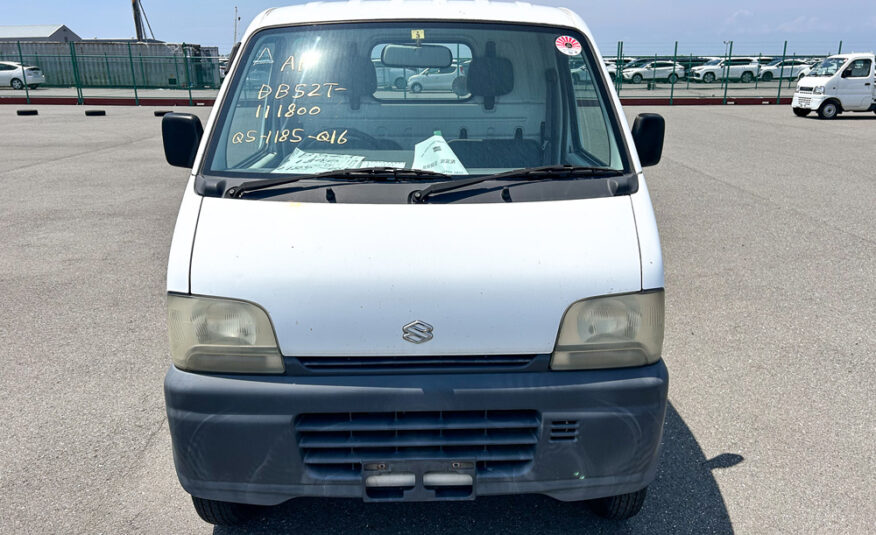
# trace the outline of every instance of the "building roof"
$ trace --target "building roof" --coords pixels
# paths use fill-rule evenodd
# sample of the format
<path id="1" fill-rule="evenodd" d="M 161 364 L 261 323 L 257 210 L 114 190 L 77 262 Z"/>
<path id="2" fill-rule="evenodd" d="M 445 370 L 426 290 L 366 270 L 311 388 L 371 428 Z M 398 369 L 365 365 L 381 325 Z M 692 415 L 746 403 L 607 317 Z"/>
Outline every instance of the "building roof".
<path id="1" fill-rule="evenodd" d="M 381 20 L 458 20 L 515 22 L 580 28 L 589 34 L 583 22 L 577 15 L 568 9 L 535 5 L 523 2 L 492 2 L 488 0 L 352 0 L 345 2 L 314 2 L 286 7 L 268 9 L 255 18 L 247 30 L 245 38 L 261 27 L 311 22 L 327 22 Z"/>
<path id="2" fill-rule="evenodd" d="M 79 36 L 65 25 L 0 25 L 0 39 L 8 40 L 47 39 L 51 37 L 57 32 L 64 30 L 73 36 L 78 40 Z"/>

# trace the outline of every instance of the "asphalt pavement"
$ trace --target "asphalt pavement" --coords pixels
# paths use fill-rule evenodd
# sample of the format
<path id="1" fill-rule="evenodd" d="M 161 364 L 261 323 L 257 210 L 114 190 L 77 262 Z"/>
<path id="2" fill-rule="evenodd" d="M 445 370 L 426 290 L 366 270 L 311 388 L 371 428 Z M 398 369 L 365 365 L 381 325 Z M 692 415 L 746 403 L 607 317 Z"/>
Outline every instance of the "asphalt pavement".
<path id="1" fill-rule="evenodd" d="M 165 165 L 159 123 L 151 108 L 107 108 L 107 117 L 85 117 L 81 107 L 42 106 L 37 117 L 16 117 L 14 106 L 0 106 L 4 132 L 0 140 L 0 470 L 0 533 L 432 533 L 558 534 L 563 533 L 872 533 L 876 514 L 876 386 L 876 242 L 875 114 L 850 114 L 831 122 L 794 117 L 787 106 L 626 109 L 628 115 L 654 110 L 668 119 L 664 162 L 646 171 L 662 237 L 666 265 L 667 327 L 664 355 L 670 371 L 670 402 L 660 470 L 639 517 L 620 523 L 601 521 L 584 507 L 537 496 L 491 497 L 465 503 L 367 504 L 353 500 L 298 500 L 264 511 L 241 529 L 215 529 L 199 520 L 174 473 L 161 384 L 169 362 L 164 308 L 165 264 L 187 171 Z"/>

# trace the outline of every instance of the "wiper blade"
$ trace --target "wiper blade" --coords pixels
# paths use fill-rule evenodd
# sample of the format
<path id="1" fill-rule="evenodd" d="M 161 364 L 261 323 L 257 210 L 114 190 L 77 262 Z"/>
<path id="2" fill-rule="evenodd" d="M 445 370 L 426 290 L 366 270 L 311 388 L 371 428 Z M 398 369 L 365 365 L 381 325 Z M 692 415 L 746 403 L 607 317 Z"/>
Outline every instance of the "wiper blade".
<path id="1" fill-rule="evenodd" d="M 576 166 L 566 165 L 552 165 L 548 166 L 526 168 L 505 172 L 481 176 L 468 179 L 436 183 L 425 188 L 411 192 L 408 199 L 408 203 L 423 203 L 431 196 L 456 190 L 487 181 L 499 179 L 538 180 L 565 179 L 573 179 L 589 177 L 603 177 L 624 175 L 623 171 L 605 167 Z"/>
<path id="2" fill-rule="evenodd" d="M 228 189 L 223 196 L 227 198 L 240 198 L 248 192 L 256 191 L 293 183 L 303 180 L 327 178 L 345 179 L 361 181 L 398 180 L 417 178 L 433 178 L 450 179 L 450 175 L 425 170 L 389 167 L 369 167 L 365 168 L 351 168 L 318 173 L 284 177 L 273 179 L 254 180 Z"/>

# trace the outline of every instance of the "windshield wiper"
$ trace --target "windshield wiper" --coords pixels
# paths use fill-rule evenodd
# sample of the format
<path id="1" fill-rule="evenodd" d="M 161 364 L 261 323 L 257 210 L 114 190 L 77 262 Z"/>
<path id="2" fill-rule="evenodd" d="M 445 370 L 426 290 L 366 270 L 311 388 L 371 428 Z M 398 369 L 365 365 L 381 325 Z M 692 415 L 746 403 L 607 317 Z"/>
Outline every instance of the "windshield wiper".
<path id="1" fill-rule="evenodd" d="M 456 190 L 487 181 L 500 179 L 538 180 L 571 179 L 594 177 L 621 176 L 624 172 L 612 168 L 602 167 L 577 166 L 565 165 L 550 165 L 552 166 L 534 167 L 526 168 L 505 172 L 481 176 L 469 179 L 455 180 L 433 184 L 423 189 L 412 191 L 408 198 L 408 203 L 423 203 L 431 196 Z"/>
<path id="2" fill-rule="evenodd" d="M 253 180 L 228 189 L 223 196 L 227 198 L 240 198 L 248 192 L 256 191 L 293 183 L 303 180 L 329 178 L 362 181 L 402 180 L 406 179 L 433 178 L 450 179 L 450 175 L 425 170 L 389 167 L 369 167 L 365 168 L 355 168 L 336 170 L 319 173 L 284 177 L 273 179 Z"/>

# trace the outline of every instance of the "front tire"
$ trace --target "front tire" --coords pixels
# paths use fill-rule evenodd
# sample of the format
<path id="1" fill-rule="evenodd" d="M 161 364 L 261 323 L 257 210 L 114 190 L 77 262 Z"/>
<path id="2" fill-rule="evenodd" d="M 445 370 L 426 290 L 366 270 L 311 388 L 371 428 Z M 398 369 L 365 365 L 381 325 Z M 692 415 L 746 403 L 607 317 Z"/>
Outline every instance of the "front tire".
<path id="1" fill-rule="evenodd" d="M 837 116 L 839 112 L 839 108 L 837 104 L 832 101 L 828 101 L 821 105 L 818 111 L 818 115 L 820 119 L 827 120 L 833 119 Z"/>
<path id="2" fill-rule="evenodd" d="M 633 84 L 641 84 L 643 80 L 643 78 L 641 74 L 634 74 L 631 80 Z"/>
<path id="3" fill-rule="evenodd" d="M 647 488 L 635 492 L 592 500 L 590 506 L 595 514 L 601 517 L 611 520 L 623 520 L 631 518 L 639 513 L 644 503 L 647 492 Z"/>
<path id="4" fill-rule="evenodd" d="M 396 89 L 402 90 L 405 88 L 406 82 L 405 78 L 401 77 L 399 77 L 395 79 L 394 84 L 393 84 Z"/>
<path id="5" fill-rule="evenodd" d="M 411 87 L 411 91 L 414 93 L 420 93 L 422 90 L 422 85 L 419 83 L 413 83 Z"/>
<path id="6" fill-rule="evenodd" d="M 796 116 L 800 117 L 804 117 L 808 116 L 811 112 L 811 110 L 810 109 L 802 108 L 793 108 L 793 112 Z"/>
<path id="7" fill-rule="evenodd" d="M 16 90 L 20 90 L 24 88 L 24 83 L 20 80 L 16 78 L 12 79 L 10 84 L 13 89 Z"/>
<path id="8" fill-rule="evenodd" d="M 767 72 L 762 75 L 762 80 L 766 82 L 769 82 L 773 80 L 774 76 L 772 72 Z"/>
<path id="9" fill-rule="evenodd" d="M 714 73 L 708 72 L 710 73 L 706 73 L 703 77 L 703 82 L 706 83 L 712 83 L 714 82 L 716 78 Z"/>
<path id="10" fill-rule="evenodd" d="M 253 507 L 248 505 L 235 503 L 218 501 L 200 498 L 192 496 L 194 508 L 201 519 L 208 523 L 220 526 L 229 526 L 238 525 L 253 517 Z"/>

